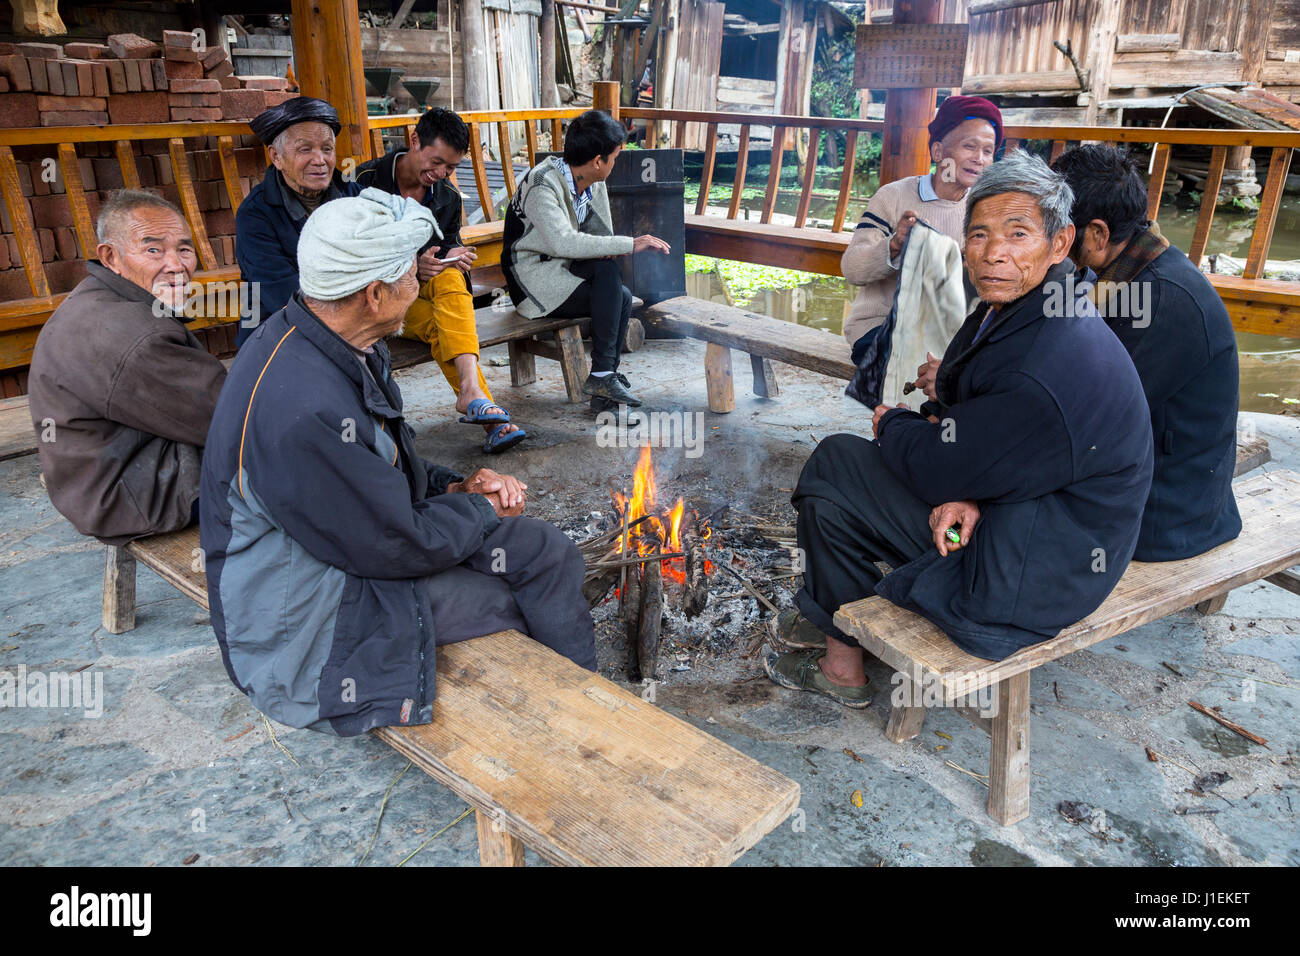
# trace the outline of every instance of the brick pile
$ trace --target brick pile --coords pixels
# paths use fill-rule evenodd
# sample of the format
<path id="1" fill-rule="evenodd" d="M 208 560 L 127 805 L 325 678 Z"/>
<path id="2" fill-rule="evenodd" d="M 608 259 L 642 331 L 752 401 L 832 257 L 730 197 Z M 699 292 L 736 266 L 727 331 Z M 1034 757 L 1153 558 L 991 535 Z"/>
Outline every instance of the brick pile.
<path id="1" fill-rule="evenodd" d="M 131 33 L 109 36 L 106 43 L 0 43 L 0 128 L 246 120 L 296 94 L 287 92 L 287 81 L 283 77 L 237 76 L 229 56 L 221 46 L 198 46 L 194 34 L 181 31 L 163 31 L 161 44 Z"/>
<path id="2" fill-rule="evenodd" d="M 134 34 L 111 35 L 105 43 L 0 43 L 0 128 L 121 125 L 184 122 L 245 121 L 292 96 L 282 76 L 237 76 L 224 48 L 199 46 L 191 33 L 164 30 L 160 43 Z M 54 145 L 13 147 L 21 190 L 32 219 L 49 283 L 55 293 L 69 290 L 85 277 L 85 262 L 73 224 Z M 234 266 L 234 218 L 221 169 L 216 136 L 190 136 L 185 139 L 195 194 L 218 265 Z M 76 143 L 82 182 L 93 222 L 103 199 L 124 185 L 113 143 Z M 166 138 L 132 142 L 135 163 L 142 186 L 180 205 Z M 0 301 L 28 298 L 31 294 L 7 207 L 0 202 Z M 236 166 L 244 195 L 264 176 L 264 152 L 254 136 L 234 136 Z"/>

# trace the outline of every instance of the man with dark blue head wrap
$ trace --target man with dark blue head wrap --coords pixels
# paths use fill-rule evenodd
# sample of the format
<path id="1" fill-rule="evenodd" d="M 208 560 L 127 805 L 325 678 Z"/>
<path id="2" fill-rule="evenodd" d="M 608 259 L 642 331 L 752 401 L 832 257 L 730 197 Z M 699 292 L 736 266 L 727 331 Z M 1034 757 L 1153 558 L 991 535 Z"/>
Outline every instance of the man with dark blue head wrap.
<path id="1" fill-rule="evenodd" d="M 320 204 L 344 196 L 355 196 L 360 190 L 355 182 L 345 180 L 335 167 L 335 137 L 341 127 L 337 112 L 328 102 L 310 97 L 296 97 L 262 112 L 249 123 L 253 131 L 267 147 L 271 163 L 265 178 L 241 204 L 236 216 L 236 254 L 243 282 L 258 283 L 258 295 L 250 299 L 259 305 L 242 323 L 236 341 L 240 346 L 266 318 L 284 306 L 298 288 L 297 243 L 305 220 Z"/>

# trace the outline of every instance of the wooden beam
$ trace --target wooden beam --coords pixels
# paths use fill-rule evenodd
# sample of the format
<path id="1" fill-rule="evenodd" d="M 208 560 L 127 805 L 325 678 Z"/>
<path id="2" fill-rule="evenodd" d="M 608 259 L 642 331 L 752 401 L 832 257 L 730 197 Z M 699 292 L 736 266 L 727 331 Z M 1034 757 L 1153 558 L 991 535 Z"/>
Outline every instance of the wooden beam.
<path id="1" fill-rule="evenodd" d="M 696 206 L 696 215 L 704 215 L 708 205 L 708 194 L 712 186 L 713 170 L 716 158 L 717 138 L 717 124 L 709 123 L 706 130 L 706 145 L 703 163 L 702 176 Z"/>
<path id="2" fill-rule="evenodd" d="M 879 181 L 881 185 L 910 176 L 928 173 L 931 165 L 927 127 L 935 112 L 936 92 L 934 88 L 890 89 L 886 97 L 883 138 Z M 940 6 L 938 0 L 895 0 L 893 23 L 934 24 L 939 22 Z"/>
<path id="3" fill-rule="evenodd" d="M 774 210 L 784 150 L 785 127 L 773 127 L 772 139 L 769 164 L 769 173 L 760 221 L 765 224 L 770 222 Z"/>
<path id="4" fill-rule="evenodd" d="M 233 139 L 228 136 L 218 137 L 218 153 L 228 197 L 232 213 L 237 211 L 244 197 L 241 185 L 236 161 L 234 155 Z"/>
<path id="5" fill-rule="evenodd" d="M 1073 70 L 1057 71 L 1040 71 L 1029 73 L 990 74 L 967 76 L 962 83 L 962 91 L 966 94 L 1006 93 L 1021 92 L 1075 92 L 1081 89 L 1077 76 Z M 1085 70 L 1085 81 L 1088 78 Z"/>
<path id="6" fill-rule="evenodd" d="M 541 0 L 541 15 L 539 19 L 539 73 L 540 105 L 544 108 L 559 107 L 558 89 L 556 83 L 556 57 L 555 0 Z"/>
<path id="7" fill-rule="evenodd" d="M 1156 148 L 1153 159 L 1153 164 L 1148 185 L 1148 204 L 1147 217 L 1153 220 L 1157 218 L 1162 198 L 1164 183 L 1170 160 L 1170 147 L 1165 143 Z"/>
<path id="8" fill-rule="evenodd" d="M 970 0 L 968 11 L 968 16 L 977 16 L 995 13 L 1026 7 L 1040 5 L 1051 2 L 1056 2 L 1056 0 Z"/>
<path id="9" fill-rule="evenodd" d="M 73 145 L 64 143 L 58 145 L 58 157 L 62 176 L 76 234 L 85 259 L 92 260 L 97 258 L 97 247 L 98 243 L 90 216 L 80 171 L 79 161 Z"/>
<path id="10" fill-rule="evenodd" d="M 124 187 L 130 189 L 138 189 L 142 187 L 135 161 L 131 142 L 127 140 L 118 140 L 115 144 L 115 151 L 123 181 Z"/>
<path id="11" fill-rule="evenodd" d="M 853 182 L 858 133 L 855 129 L 846 133 L 846 141 L 840 185 L 832 227 L 833 232 L 842 232 Z"/>
<path id="12" fill-rule="evenodd" d="M 463 77 L 464 83 L 464 105 L 467 110 L 485 110 L 494 105 L 489 103 L 487 89 L 488 64 L 487 51 L 488 47 L 485 30 L 481 0 L 461 0 L 459 5 Z"/>
<path id="13" fill-rule="evenodd" d="M 1181 36 L 1178 32 L 1169 34 L 1120 34 L 1115 37 L 1115 53 L 1144 52 L 1173 52 L 1181 48 Z"/>
<path id="14" fill-rule="evenodd" d="M 727 217 L 730 221 L 736 219 L 742 201 L 744 185 L 747 172 L 748 156 L 750 137 L 750 125 L 741 125 L 736 157 L 736 168 Z"/>
<path id="15" fill-rule="evenodd" d="M 470 141 L 470 149 L 476 187 L 480 202 L 480 206 L 483 212 L 484 222 L 492 222 L 496 217 L 490 189 L 482 157 L 482 144 L 478 123 L 469 123 Z"/>
<path id="16" fill-rule="evenodd" d="M 1216 210 L 1218 194 L 1221 184 L 1227 156 L 1227 146 L 1214 146 L 1212 151 L 1207 173 L 1207 177 L 1202 186 L 1202 198 L 1197 222 L 1187 255 L 1193 264 L 1199 268 L 1208 240 L 1210 230 Z"/>
<path id="17" fill-rule="evenodd" d="M 371 157 L 363 69 L 358 0 L 291 0 L 291 10 L 293 29 L 294 57 L 301 94 L 325 99 L 337 110 L 342 128 L 336 140 L 336 153 L 340 168 L 349 157 L 358 164 Z"/>
<path id="18" fill-rule="evenodd" d="M 1262 275 L 1282 198 L 1282 194 L 1291 158 L 1291 149 L 1275 148 L 1271 153 L 1267 176 L 1242 278 L 1257 279 Z"/>
<path id="19" fill-rule="evenodd" d="M 207 236 L 205 223 L 195 195 L 192 175 L 183 139 L 174 138 L 169 141 L 169 150 L 175 183 L 178 190 L 182 209 L 188 222 L 195 245 L 198 260 L 201 268 L 207 270 L 216 268 L 216 260 Z"/>
<path id="20" fill-rule="evenodd" d="M 500 151 L 501 166 L 508 197 L 513 196 L 516 186 L 512 158 L 508 122 L 503 121 L 497 123 L 499 153 Z"/>
<path id="21" fill-rule="evenodd" d="M 820 144 L 819 138 L 821 131 L 813 128 L 810 132 L 810 137 L 805 164 L 800 197 L 795 218 L 795 228 L 801 228 L 805 224 L 810 206 L 816 168 L 817 151 Z"/>
<path id="22" fill-rule="evenodd" d="M 48 297 L 51 293 L 43 264 L 41 251 L 34 229 L 28 204 L 22 194 L 13 153 L 9 146 L 0 146 L 0 187 L 19 248 L 29 286 L 34 297 Z"/>

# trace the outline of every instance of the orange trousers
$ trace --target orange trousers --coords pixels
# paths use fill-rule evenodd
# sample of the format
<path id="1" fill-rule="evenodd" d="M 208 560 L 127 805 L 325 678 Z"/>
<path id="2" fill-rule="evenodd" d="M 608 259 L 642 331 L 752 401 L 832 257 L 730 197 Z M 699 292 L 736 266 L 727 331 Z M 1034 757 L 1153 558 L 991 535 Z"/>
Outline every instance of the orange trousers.
<path id="1" fill-rule="evenodd" d="M 454 267 L 448 267 L 432 279 L 422 282 L 419 295 L 406 314 L 402 337 L 429 343 L 432 358 L 436 361 L 454 392 L 460 394 L 459 374 L 453 362 L 456 356 L 466 354 L 480 355 L 472 296 L 466 285 L 464 273 Z M 481 370 L 477 368 L 479 386 L 488 398 L 493 398 Z"/>

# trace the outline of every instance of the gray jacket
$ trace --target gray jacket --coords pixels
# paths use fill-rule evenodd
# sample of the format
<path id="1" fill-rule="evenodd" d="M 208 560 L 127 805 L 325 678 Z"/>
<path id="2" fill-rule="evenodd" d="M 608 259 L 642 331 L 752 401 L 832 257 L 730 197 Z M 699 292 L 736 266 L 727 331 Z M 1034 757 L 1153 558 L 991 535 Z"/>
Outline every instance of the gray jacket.
<path id="1" fill-rule="evenodd" d="M 572 261 L 630 254 L 634 250 L 632 237 L 613 235 L 612 220 L 605 183 L 593 183 L 589 209 L 583 224 L 578 223 L 571 192 L 561 171 L 547 158 L 531 169 L 519 184 L 506 212 L 502 266 L 517 310 L 527 318 L 541 318 L 561 306 L 583 281 L 568 270 Z"/>

